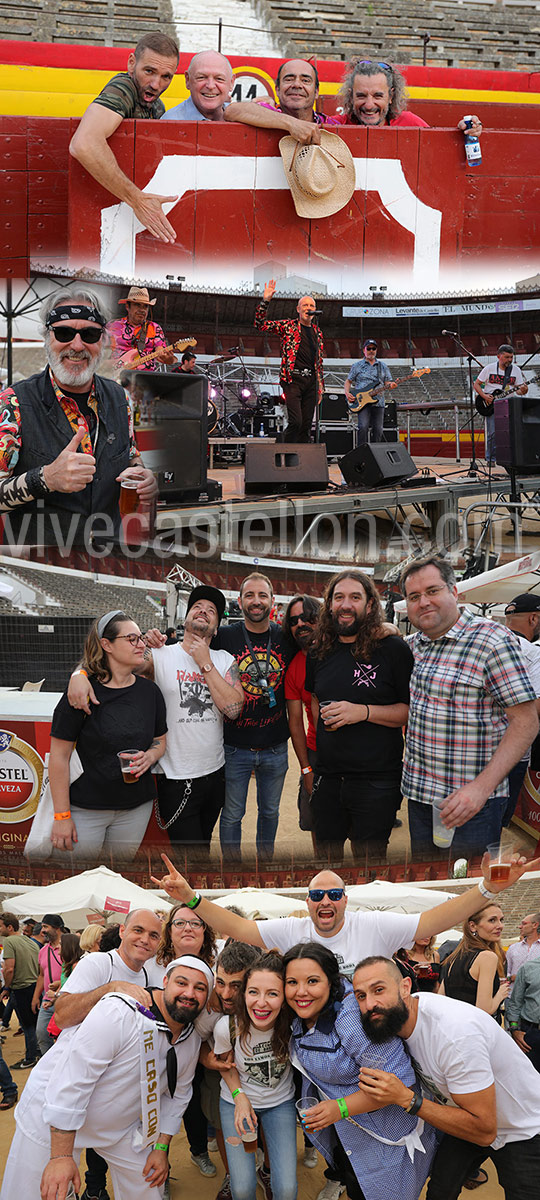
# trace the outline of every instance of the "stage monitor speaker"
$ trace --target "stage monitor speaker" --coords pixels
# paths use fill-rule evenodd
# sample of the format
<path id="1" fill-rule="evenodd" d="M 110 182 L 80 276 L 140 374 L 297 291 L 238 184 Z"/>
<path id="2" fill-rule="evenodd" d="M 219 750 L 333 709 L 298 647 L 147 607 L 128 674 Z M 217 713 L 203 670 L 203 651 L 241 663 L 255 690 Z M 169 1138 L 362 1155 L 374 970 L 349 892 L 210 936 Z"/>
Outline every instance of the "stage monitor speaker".
<path id="1" fill-rule="evenodd" d="M 322 398 L 319 417 L 321 422 L 333 422 L 347 419 L 349 415 L 349 408 L 346 397 L 345 392 L 324 392 Z"/>
<path id="2" fill-rule="evenodd" d="M 356 430 L 345 424 L 325 427 L 321 425 L 320 434 L 320 440 L 326 445 L 327 453 L 329 458 L 338 458 L 350 451 L 355 446 Z"/>
<path id="3" fill-rule="evenodd" d="M 360 486 L 366 488 L 375 488 L 389 484 L 395 484 L 416 474 L 416 466 L 404 445 L 400 443 L 369 443 L 347 453 L 339 462 L 339 467 L 348 486 Z"/>
<path id="4" fill-rule="evenodd" d="M 207 485 L 208 401 L 208 384 L 205 376 L 168 372 L 136 371 L 133 380 L 142 386 L 147 397 L 153 401 L 155 428 L 150 429 L 152 446 L 143 450 L 144 463 L 157 475 L 160 498 L 172 503 L 182 499 L 183 493 L 204 491 Z"/>
<path id="5" fill-rule="evenodd" d="M 540 403 L 537 397 L 514 395 L 497 399 L 494 404 L 495 424 L 496 462 L 507 469 L 512 469 L 522 474 L 540 474 Z"/>
<path id="6" fill-rule="evenodd" d="M 292 443 L 271 443 L 266 446 L 263 442 L 251 443 L 247 441 L 246 445 L 245 466 L 245 493 L 271 493 L 279 489 L 286 489 L 289 493 L 324 490 L 328 487 L 328 466 L 326 448 L 324 444 Z"/>

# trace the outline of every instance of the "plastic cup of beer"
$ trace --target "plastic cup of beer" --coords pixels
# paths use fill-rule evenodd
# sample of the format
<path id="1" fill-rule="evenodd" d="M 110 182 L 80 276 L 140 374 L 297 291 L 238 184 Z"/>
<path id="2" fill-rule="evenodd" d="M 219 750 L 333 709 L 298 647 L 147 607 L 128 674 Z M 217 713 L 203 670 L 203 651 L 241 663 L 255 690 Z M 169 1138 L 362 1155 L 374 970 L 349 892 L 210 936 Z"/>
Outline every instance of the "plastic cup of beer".
<path id="1" fill-rule="evenodd" d="M 244 1130 L 241 1135 L 244 1151 L 248 1153 L 256 1153 L 258 1140 L 258 1132 L 257 1128 L 253 1129 L 249 1128 L 245 1122 L 244 1124 Z"/>
<path id="2" fill-rule="evenodd" d="M 121 481 L 120 490 L 119 507 L 120 515 L 123 517 L 135 512 L 138 506 L 137 480 L 128 478 Z"/>
<path id="3" fill-rule="evenodd" d="M 432 807 L 432 836 L 434 845 L 442 849 L 447 848 L 452 844 L 455 828 L 447 828 L 442 821 L 441 809 L 446 799 L 446 797 L 438 801 L 434 801 Z"/>
<path id="4" fill-rule="evenodd" d="M 488 852 L 490 859 L 490 881 L 499 883 L 508 881 L 511 867 L 511 850 L 503 848 L 498 842 L 487 847 Z"/>
<path id="5" fill-rule="evenodd" d="M 304 1119 L 310 1110 L 320 1103 L 319 1099 L 313 1096 L 306 1096 L 296 1101 L 296 1108 L 299 1115 L 302 1126 L 304 1126 Z"/>
<path id="6" fill-rule="evenodd" d="M 118 753 L 123 779 L 124 783 L 129 784 L 137 782 L 137 778 L 134 772 L 133 759 L 141 752 L 138 750 L 125 750 Z"/>

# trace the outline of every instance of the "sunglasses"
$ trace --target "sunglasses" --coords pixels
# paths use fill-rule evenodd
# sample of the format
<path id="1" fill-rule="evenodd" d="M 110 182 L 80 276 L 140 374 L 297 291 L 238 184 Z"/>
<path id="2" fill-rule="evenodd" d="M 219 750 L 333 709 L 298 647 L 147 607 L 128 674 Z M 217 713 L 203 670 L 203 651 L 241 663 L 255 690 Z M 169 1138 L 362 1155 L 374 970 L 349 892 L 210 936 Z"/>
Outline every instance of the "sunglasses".
<path id="1" fill-rule="evenodd" d="M 51 331 L 58 342 L 63 343 L 68 343 L 75 339 L 78 333 L 83 342 L 87 344 L 95 344 L 100 340 L 104 332 L 103 328 L 92 326 L 80 329 L 76 329 L 68 325 L 60 324 L 56 326 L 51 326 Z"/>
<path id="2" fill-rule="evenodd" d="M 393 71 L 393 69 L 391 65 L 385 62 L 377 62 L 373 60 L 361 60 L 355 64 L 356 68 L 364 66 L 377 66 L 385 70 Z"/>
<path id="3" fill-rule="evenodd" d="M 305 625 L 306 624 L 312 625 L 316 623 L 316 617 L 308 617 L 304 614 L 301 614 L 297 616 L 290 617 L 289 622 L 291 628 L 295 627 L 301 620 Z"/>
<path id="4" fill-rule="evenodd" d="M 138 635 L 133 634 L 129 635 L 118 635 L 114 640 L 129 640 L 130 645 L 134 647 L 140 642 L 144 645 L 146 645 L 145 639 L 143 635 Z"/>
<path id="5" fill-rule="evenodd" d="M 331 888 L 329 889 L 310 889 L 308 892 L 309 899 L 314 902 L 321 902 L 326 894 L 330 901 L 337 902 L 342 899 L 345 891 L 345 888 Z"/>

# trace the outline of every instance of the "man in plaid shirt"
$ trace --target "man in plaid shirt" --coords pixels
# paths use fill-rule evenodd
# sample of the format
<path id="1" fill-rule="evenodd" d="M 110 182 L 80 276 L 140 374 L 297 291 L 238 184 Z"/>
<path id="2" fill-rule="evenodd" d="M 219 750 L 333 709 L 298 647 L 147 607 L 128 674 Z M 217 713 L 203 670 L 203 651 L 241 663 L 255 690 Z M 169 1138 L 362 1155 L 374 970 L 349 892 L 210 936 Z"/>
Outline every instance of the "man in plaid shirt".
<path id="1" fill-rule="evenodd" d="M 270 280 L 264 287 L 263 299 L 256 310 L 254 324 L 259 331 L 277 334 L 281 342 L 281 355 L 280 380 L 287 404 L 288 426 L 284 438 L 286 442 L 309 442 L 315 404 L 320 402 L 323 389 L 323 368 L 324 346 L 321 332 L 317 325 L 313 326 L 313 319 L 316 313 L 316 305 L 312 296 L 303 296 L 297 304 L 298 319 L 267 320 L 267 307 L 276 290 L 276 280 Z"/>
<path id="2" fill-rule="evenodd" d="M 433 852 L 432 805 L 446 799 L 442 813 L 444 825 L 455 830 L 451 852 L 468 856 L 484 852 L 486 845 L 499 841 L 508 793 L 507 775 L 527 750 L 539 730 L 534 693 L 515 639 L 503 627 L 459 609 L 453 571 L 447 561 L 435 557 L 411 562 L 402 574 L 401 587 L 407 601 L 408 618 L 419 632 L 410 639 L 415 661 L 411 682 L 410 705 L 402 790 L 409 803 L 409 824 L 413 857 Z"/>

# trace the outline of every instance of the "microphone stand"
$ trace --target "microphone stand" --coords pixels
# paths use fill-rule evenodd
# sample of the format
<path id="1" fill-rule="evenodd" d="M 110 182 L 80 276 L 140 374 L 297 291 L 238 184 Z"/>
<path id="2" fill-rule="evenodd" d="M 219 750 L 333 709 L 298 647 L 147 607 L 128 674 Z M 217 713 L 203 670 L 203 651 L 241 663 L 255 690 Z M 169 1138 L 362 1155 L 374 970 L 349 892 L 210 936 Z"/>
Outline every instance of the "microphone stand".
<path id="1" fill-rule="evenodd" d="M 322 396 L 319 398 L 318 389 L 318 385 L 316 365 L 318 352 L 318 337 L 317 340 L 317 351 L 315 361 L 316 393 L 315 416 L 315 442 L 317 445 L 320 441 L 320 405 L 322 401 Z M 314 315 L 310 327 L 315 326 L 316 330 L 318 329 L 317 315 Z"/>
<path id="2" fill-rule="evenodd" d="M 474 391 L 472 375 L 472 363 L 474 360 L 481 369 L 482 364 L 463 343 L 458 335 L 449 331 L 445 331 L 453 340 L 467 359 L 468 367 L 470 424 L 471 434 L 471 456 L 467 473 L 468 476 L 476 476 L 479 471 L 476 458 L 475 438 L 474 417 L 475 419 Z"/>

